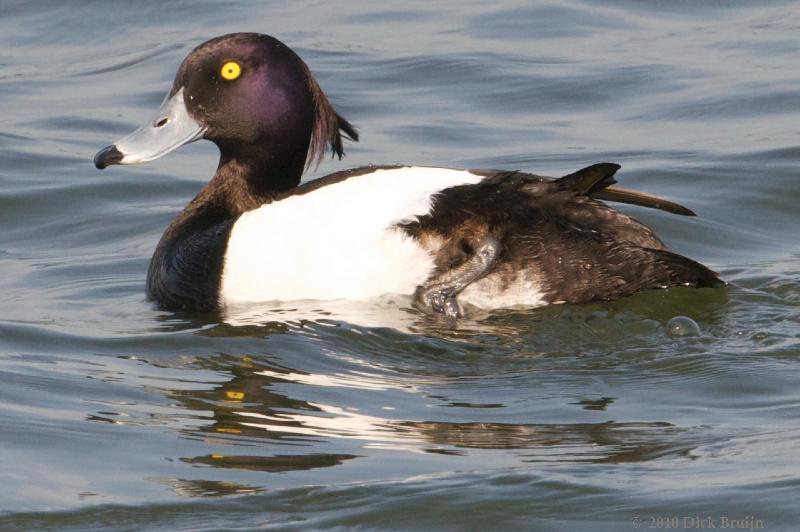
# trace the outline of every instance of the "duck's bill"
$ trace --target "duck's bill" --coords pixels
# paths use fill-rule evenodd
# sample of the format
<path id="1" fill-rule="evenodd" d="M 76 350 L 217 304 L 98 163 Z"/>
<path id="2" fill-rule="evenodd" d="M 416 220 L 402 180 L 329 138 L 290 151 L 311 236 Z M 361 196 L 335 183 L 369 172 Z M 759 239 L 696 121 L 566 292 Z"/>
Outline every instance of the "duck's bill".
<path id="1" fill-rule="evenodd" d="M 94 157 L 95 166 L 99 169 L 115 164 L 133 164 L 151 161 L 160 157 L 183 145 L 201 139 L 206 129 L 188 113 L 183 96 L 183 87 L 172 96 L 167 98 L 159 109 L 154 119 L 147 124 L 113 144 L 102 149 Z"/>

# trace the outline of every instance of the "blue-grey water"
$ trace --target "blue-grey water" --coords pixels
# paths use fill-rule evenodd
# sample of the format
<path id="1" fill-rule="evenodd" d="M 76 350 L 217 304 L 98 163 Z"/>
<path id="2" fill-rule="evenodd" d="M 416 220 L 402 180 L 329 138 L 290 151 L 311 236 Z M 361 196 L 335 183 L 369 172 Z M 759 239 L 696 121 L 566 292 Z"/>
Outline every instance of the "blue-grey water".
<path id="1" fill-rule="evenodd" d="M 4 0 L 0 5 L 0 530 L 203 530 L 276 528 L 515 529 L 574 530 L 692 529 L 711 522 L 718 528 L 796 530 L 800 521 L 800 208 L 800 3 L 787 1 L 532 1 L 276 2 L 166 0 L 134 2 Z M 600 160 L 620 163 L 622 186 L 668 197 L 698 211 L 696 219 L 628 206 L 623 208 L 654 227 L 673 249 L 710 265 L 733 285 L 725 289 L 652 291 L 618 302 L 474 314 L 454 330 L 419 315 L 400 297 L 367 306 L 323 304 L 258 309 L 235 318 L 161 312 L 143 298 L 148 260 L 163 229 L 215 170 L 217 151 L 209 142 L 196 143 L 148 165 L 94 170 L 92 154 L 151 117 L 187 50 L 214 35 L 243 30 L 275 34 L 303 56 L 334 103 L 363 135 L 342 162 L 327 160 L 307 178 L 369 162 L 516 169 L 559 176 Z"/>

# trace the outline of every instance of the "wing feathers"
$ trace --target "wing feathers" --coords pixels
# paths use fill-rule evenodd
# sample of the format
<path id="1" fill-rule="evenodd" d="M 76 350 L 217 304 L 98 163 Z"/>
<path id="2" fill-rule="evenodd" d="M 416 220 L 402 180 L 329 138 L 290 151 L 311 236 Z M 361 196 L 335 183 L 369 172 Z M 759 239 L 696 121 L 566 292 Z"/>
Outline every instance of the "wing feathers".
<path id="1" fill-rule="evenodd" d="M 687 216 L 696 216 L 693 211 L 676 203 L 651 195 L 622 188 L 612 187 L 616 182 L 613 176 L 621 167 L 613 163 L 598 163 L 582 169 L 556 180 L 555 184 L 559 190 L 568 190 L 580 195 L 586 195 L 596 199 L 618 202 L 663 210 L 672 213 Z"/>

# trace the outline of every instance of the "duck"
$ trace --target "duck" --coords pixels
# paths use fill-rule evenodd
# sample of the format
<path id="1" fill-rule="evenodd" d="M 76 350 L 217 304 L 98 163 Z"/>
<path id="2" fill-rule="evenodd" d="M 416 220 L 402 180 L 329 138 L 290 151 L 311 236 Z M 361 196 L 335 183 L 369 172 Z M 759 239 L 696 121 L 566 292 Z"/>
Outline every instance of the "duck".
<path id="1" fill-rule="evenodd" d="M 696 261 L 670 251 L 650 227 L 606 203 L 616 201 L 694 217 L 692 210 L 668 200 L 615 186 L 616 163 L 597 163 L 557 179 L 517 170 L 471 169 L 406 165 L 371 165 L 340 171 L 304 183 L 301 176 L 329 152 L 341 160 L 345 142 L 359 141 L 357 129 L 337 112 L 304 61 L 282 41 L 260 33 L 234 33 L 212 38 L 193 49 L 181 64 L 165 99 L 151 121 L 94 155 L 96 168 L 153 161 L 185 144 L 202 139 L 213 141 L 221 152 L 215 175 L 168 225 L 156 247 L 147 272 L 146 294 L 158 306 L 166 310 L 220 311 L 233 305 L 296 300 L 366 300 L 388 294 L 409 295 L 422 311 L 453 317 L 463 316 L 465 305 L 488 309 L 614 300 L 646 290 L 685 286 L 699 288 L 724 286 L 717 273 Z"/>

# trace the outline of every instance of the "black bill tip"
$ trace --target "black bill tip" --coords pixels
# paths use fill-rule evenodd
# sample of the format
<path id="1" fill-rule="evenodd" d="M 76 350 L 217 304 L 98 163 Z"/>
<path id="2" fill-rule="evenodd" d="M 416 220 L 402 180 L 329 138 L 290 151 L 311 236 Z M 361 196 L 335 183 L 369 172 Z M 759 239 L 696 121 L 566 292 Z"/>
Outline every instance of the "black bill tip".
<path id="1" fill-rule="evenodd" d="M 124 155 L 117 149 L 116 145 L 111 145 L 104 148 L 97 153 L 94 158 L 94 163 L 97 169 L 103 169 L 108 166 L 121 163 Z"/>

